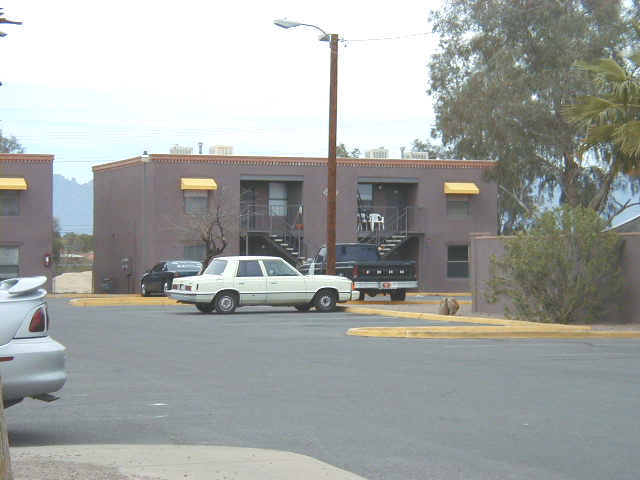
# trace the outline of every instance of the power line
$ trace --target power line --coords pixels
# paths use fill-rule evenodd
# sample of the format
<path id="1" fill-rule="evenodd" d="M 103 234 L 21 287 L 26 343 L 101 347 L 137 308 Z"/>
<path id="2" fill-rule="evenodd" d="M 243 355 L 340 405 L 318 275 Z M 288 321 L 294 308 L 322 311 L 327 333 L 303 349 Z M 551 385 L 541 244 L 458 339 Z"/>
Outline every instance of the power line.
<path id="1" fill-rule="evenodd" d="M 431 32 L 420 32 L 422 33 L 417 33 L 402 35 L 387 37 L 383 37 L 360 39 L 342 39 L 341 42 L 360 42 L 381 41 L 398 40 L 403 39 L 420 37 L 424 36 L 431 35 Z"/>

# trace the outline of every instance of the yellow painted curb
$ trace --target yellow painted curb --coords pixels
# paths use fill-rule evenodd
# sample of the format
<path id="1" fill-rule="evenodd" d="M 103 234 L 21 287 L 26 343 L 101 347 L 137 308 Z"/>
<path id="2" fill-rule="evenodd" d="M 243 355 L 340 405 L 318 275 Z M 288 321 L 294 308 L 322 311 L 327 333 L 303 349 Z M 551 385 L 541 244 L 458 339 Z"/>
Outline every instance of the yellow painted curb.
<path id="1" fill-rule="evenodd" d="M 402 301 L 380 300 L 366 300 L 362 301 L 358 300 L 352 300 L 344 303 L 351 305 L 408 305 L 418 305 L 422 304 L 435 305 L 439 304 L 441 302 L 438 300 L 412 301 Z M 458 303 L 461 304 L 470 304 L 473 303 L 469 300 L 459 300 Z"/>
<path id="2" fill-rule="evenodd" d="M 430 296 L 451 297 L 455 297 L 466 296 L 470 297 L 472 296 L 471 292 L 407 292 L 406 295 L 409 296 Z"/>
<path id="3" fill-rule="evenodd" d="M 506 338 L 635 338 L 640 338 L 640 331 L 609 331 L 577 330 L 573 331 L 551 330 L 540 328 L 523 329 L 508 327 L 491 327 L 368 327 L 354 328 L 347 331 L 347 335 L 373 337 L 398 338 L 411 338 L 452 339 L 475 338 L 495 339 Z"/>
<path id="4" fill-rule="evenodd" d="M 133 294 L 104 294 L 82 293 L 48 293 L 48 298 L 92 298 L 115 297 L 129 297 Z"/>
<path id="5" fill-rule="evenodd" d="M 176 300 L 164 297 L 149 298 L 129 296 L 130 297 L 103 297 L 81 298 L 75 298 L 70 300 L 71 305 L 80 307 L 97 306 L 127 306 L 131 305 L 148 306 L 167 306 L 184 305 L 177 302 Z"/>
<path id="6" fill-rule="evenodd" d="M 392 317 L 418 319 L 434 321 L 467 323 L 478 324 L 504 326 L 525 326 L 542 328 L 573 329 L 586 327 L 591 328 L 587 326 L 572 325 L 544 324 L 543 323 L 484 317 L 456 316 L 442 315 L 430 313 L 409 312 L 361 307 L 345 307 L 345 312 L 375 315 L 392 316 Z"/>
<path id="7" fill-rule="evenodd" d="M 564 325 L 479 317 L 457 316 L 450 316 L 426 313 L 406 312 L 369 308 L 355 307 L 346 307 L 344 311 L 353 313 L 377 315 L 447 322 L 455 322 L 480 324 L 484 326 L 411 326 L 389 327 L 361 327 L 349 329 L 347 335 L 357 336 L 399 338 L 446 338 L 450 339 L 471 338 L 619 338 L 640 338 L 640 331 L 616 331 L 594 330 L 588 325 Z"/>

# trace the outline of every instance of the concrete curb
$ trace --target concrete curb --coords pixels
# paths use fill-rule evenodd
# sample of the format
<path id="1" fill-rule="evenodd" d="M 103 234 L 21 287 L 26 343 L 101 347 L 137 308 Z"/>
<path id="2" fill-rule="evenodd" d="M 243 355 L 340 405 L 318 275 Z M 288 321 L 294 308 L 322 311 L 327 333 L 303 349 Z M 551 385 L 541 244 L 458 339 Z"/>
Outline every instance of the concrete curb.
<path id="1" fill-rule="evenodd" d="M 415 326 L 385 327 L 360 327 L 349 329 L 346 335 L 359 336 L 397 338 L 514 338 L 640 338 L 640 331 L 627 330 L 623 331 L 594 330 L 588 325 L 568 325 L 550 324 L 502 319 L 462 316 L 448 316 L 428 313 L 406 312 L 370 308 L 350 307 L 345 307 L 344 311 L 352 313 L 386 316 L 446 322 L 456 322 L 476 324 L 482 324 L 483 326 Z"/>
<path id="2" fill-rule="evenodd" d="M 404 305 L 408 304 L 413 305 L 437 305 L 441 302 L 438 300 L 427 300 L 409 301 L 411 302 L 403 301 L 379 300 L 366 300 L 362 301 L 358 300 L 352 300 L 344 303 L 350 305 L 392 305 Z M 457 302 L 461 305 L 467 304 L 468 305 L 472 304 L 472 301 L 468 300 L 458 300 Z"/>
<path id="3" fill-rule="evenodd" d="M 164 297 L 144 297 L 137 295 L 119 295 L 105 296 L 86 296 L 82 297 L 74 296 L 57 298 L 70 298 L 69 303 L 77 307 L 99 306 L 129 306 L 133 305 L 146 306 L 165 306 L 184 305 L 170 298 Z M 439 300 L 410 301 L 412 302 L 383 300 L 375 301 L 364 301 L 354 300 L 347 302 L 341 303 L 341 305 L 404 305 L 408 303 L 415 305 L 425 304 L 432 305 L 439 304 Z M 470 300 L 461 300 L 457 303 L 464 304 L 471 304 Z"/>
<path id="4" fill-rule="evenodd" d="M 76 298 L 72 298 L 69 302 L 71 305 L 80 307 L 97 306 L 129 306 L 133 305 L 146 306 L 168 306 L 185 305 L 187 304 L 182 304 L 173 299 L 165 297 L 152 297 L 130 296 L 123 296 L 121 297 L 98 297 Z"/>
<path id="5" fill-rule="evenodd" d="M 12 464 L 16 478 L 61 479 L 106 479 L 122 480 L 124 475 L 127 479 L 170 480 L 218 480 L 227 479 L 250 480 L 279 479 L 289 480 L 308 479 L 364 480 L 362 477 L 307 456 L 290 452 L 264 449 L 198 445 L 141 445 L 120 444 L 116 445 L 64 445 L 33 447 L 11 447 Z"/>
<path id="6" fill-rule="evenodd" d="M 446 297 L 471 297 L 473 293 L 469 292 L 407 292 L 406 296 L 425 296 Z"/>

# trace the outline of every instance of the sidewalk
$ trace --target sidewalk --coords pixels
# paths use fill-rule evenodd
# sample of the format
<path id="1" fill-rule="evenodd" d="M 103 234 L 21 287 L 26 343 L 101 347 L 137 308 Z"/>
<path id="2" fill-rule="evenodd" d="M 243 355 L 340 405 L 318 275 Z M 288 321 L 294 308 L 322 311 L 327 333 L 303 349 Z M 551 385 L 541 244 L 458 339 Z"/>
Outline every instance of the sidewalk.
<path id="1" fill-rule="evenodd" d="M 63 445 L 59 446 L 11 448 L 11 457 L 14 480 L 220 480 L 313 480 L 320 479 L 343 480 L 363 480 L 363 478 L 307 456 L 274 450 L 217 446 L 159 445 Z"/>

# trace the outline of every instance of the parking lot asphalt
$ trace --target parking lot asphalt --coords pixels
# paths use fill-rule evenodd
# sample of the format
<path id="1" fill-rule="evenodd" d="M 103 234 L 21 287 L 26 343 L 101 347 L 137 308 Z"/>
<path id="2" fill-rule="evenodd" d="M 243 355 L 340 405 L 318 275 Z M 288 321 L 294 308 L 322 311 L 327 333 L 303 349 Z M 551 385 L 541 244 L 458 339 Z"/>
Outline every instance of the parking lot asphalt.
<path id="1" fill-rule="evenodd" d="M 380 296 L 363 301 L 353 301 L 340 304 L 339 308 L 347 312 L 363 315 L 378 315 L 423 322 L 434 321 L 451 325 L 425 326 L 426 325 L 362 326 L 349 329 L 347 335 L 373 337 L 400 338 L 584 338 L 640 338 L 640 328 L 594 328 L 590 325 L 566 325 L 510 320 L 505 318 L 474 314 L 471 310 L 471 299 L 468 293 L 450 293 L 442 294 L 423 292 L 415 292 L 404 301 L 391 301 L 388 296 Z M 69 300 L 72 305 L 81 307 L 137 305 L 142 306 L 191 306 L 177 303 L 174 299 L 160 296 L 146 297 L 135 295 L 122 295 L 104 296 L 73 298 Z M 455 317 L 436 314 L 440 299 L 447 296 L 457 296 L 461 308 Z"/>
<path id="2" fill-rule="evenodd" d="M 638 418 L 634 413 L 640 389 L 636 371 L 640 361 L 639 341 L 606 339 L 432 340 L 361 338 L 345 335 L 346 330 L 362 325 L 397 327 L 403 318 L 338 311 L 330 314 L 300 313 L 291 308 L 256 307 L 238 310 L 234 315 L 206 315 L 182 306 L 71 307 L 67 300 L 50 300 L 54 337 L 67 346 L 69 379 L 56 402 L 49 404 L 27 400 L 6 412 L 16 465 L 93 466 L 101 476 L 107 467 L 120 477 L 55 475 L 25 478 L 117 479 L 146 477 L 174 480 L 181 478 L 363 478 L 375 479 L 564 480 L 635 479 L 640 468 L 637 447 Z M 423 325 L 444 325 L 437 321 L 422 320 Z"/>

